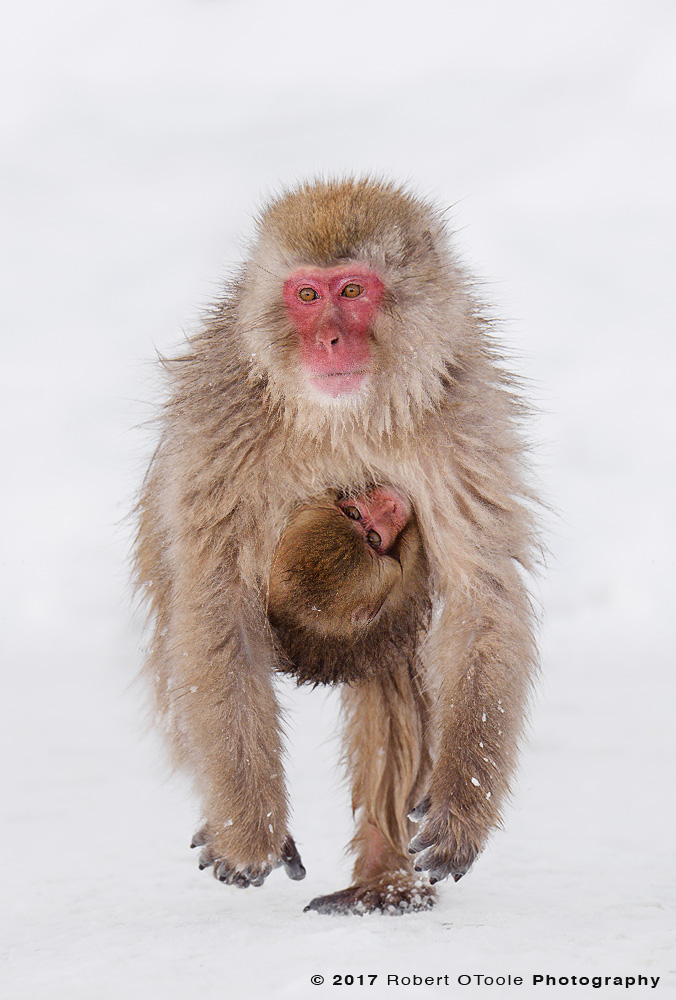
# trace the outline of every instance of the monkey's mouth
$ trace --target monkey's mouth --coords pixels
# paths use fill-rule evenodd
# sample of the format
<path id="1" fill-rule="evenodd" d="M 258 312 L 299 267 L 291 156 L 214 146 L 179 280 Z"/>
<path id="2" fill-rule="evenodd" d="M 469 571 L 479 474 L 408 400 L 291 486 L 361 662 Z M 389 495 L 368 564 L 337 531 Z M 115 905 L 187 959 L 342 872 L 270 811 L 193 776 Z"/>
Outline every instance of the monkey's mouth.
<path id="1" fill-rule="evenodd" d="M 357 369 L 359 370 L 321 373 L 311 373 L 310 381 L 314 388 L 333 397 L 356 392 L 360 389 L 369 373 L 367 369 Z"/>

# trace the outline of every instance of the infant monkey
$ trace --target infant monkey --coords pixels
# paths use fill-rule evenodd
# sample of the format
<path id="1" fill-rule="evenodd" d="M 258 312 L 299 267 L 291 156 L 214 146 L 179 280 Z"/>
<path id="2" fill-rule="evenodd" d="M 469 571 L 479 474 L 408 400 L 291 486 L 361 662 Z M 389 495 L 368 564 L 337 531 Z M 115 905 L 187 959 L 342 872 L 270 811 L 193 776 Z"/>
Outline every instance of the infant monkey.
<path id="1" fill-rule="evenodd" d="M 377 668 L 389 642 L 398 641 L 422 624 L 430 607 L 426 589 L 428 569 L 422 548 L 420 536 L 410 503 L 391 489 L 375 487 L 358 496 L 332 497 L 304 505 L 296 512 L 276 548 L 269 580 L 268 614 L 280 646 L 287 656 L 279 668 L 296 675 L 300 683 L 332 683 L 366 680 Z"/>

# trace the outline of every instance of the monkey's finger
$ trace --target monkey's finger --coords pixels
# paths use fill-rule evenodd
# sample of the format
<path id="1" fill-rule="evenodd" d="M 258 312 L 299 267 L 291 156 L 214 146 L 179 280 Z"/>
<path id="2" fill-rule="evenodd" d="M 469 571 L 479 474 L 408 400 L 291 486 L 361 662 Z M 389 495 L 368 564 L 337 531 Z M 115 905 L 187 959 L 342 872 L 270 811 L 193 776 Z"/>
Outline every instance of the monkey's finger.
<path id="1" fill-rule="evenodd" d="M 475 846 L 465 848 L 461 854 L 457 854 L 451 858 L 449 868 L 449 874 L 451 874 L 455 882 L 459 881 L 470 869 L 481 851 Z"/>
<path id="2" fill-rule="evenodd" d="M 440 854 L 436 845 L 432 845 L 417 855 L 414 861 L 414 870 L 418 872 L 427 871 L 425 872 L 434 871 L 437 873 L 437 881 L 449 874 L 450 868 L 450 861 L 446 861 L 443 854 Z M 445 869 L 444 874 L 438 874 Z"/>
<path id="3" fill-rule="evenodd" d="M 218 860 L 214 866 L 214 876 L 220 881 L 229 885 L 233 884 L 237 877 L 238 873 L 236 869 L 232 863 L 226 860 Z"/>
<path id="4" fill-rule="evenodd" d="M 476 851 L 462 856 L 445 856 L 433 849 L 429 849 L 417 858 L 414 867 L 418 870 L 427 870 L 430 884 L 434 884 L 451 876 L 456 883 L 470 870 L 477 855 Z"/>
<path id="5" fill-rule="evenodd" d="M 212 865 L 216 859 L 209 847 L 206 847 L 201 853 L 199 857 L 198 866 L 200 870 L 204 870 Z"/>
<path id="6" fill-rule="evenodd" d="M 203 846 L 207 843 L 208 839 L 208 834 L 207 827 L 205 826 L 194 834 L 190 845 L 191 849 L 196 847 Z"/>
<path id="7" fill-rule="evenodd" d="M 282 863 L 289 878 L 293 880 L 301 880 L 305 878 L 306 874 L 306 870 L 303 865 L 294 841 L 291 836 L 287 836 L 281 850 L 280 857 Z"/>
<path id="8" fill-rule="evenodd" d="M 237 886 L 244 887 L 249 885 L 257 887 L 261 886 L 272 870 L 272 864 L 266 864 L 261 867 L 253 866 L 248 866 L 241 872 L 237 876 L 234 882 Z"/>
<path id="9" fill-rule="evenodd" d="M 255 887 L 259 887 L 263 885 L 265 880 L 271 869 L 269 868 L 266 870 L 259 870 L 251 874 L 248 869 L 244 873 L 248 879 L 248 884 Z"/>
<path id="10" fill-rule="evenodd" d="M 433 859 L 433 861 L 429 868 L 428 873 L 430 884 L 434 884 L 447 878 L 452 873 L 451 862 L 438 863 L 438 859 Z M 462 875 L 458 874 L 457 878 L 454 877 L 456 882 Z"/>
<path id="11" fill-rule="evenodd" d="M 427 796 L 408 814 L 408 818 L 413 822 L 418 823 L 422 820 L 429 810 L 431 802 L 430 796 Z"/>
<path id="12" fill-rule="evenodd" d="M 422 851 L 425 851 L 433 845 L 435 839 L 433 835 L 427 833 L 423 830 L 414 837 L 410 842 L 408 848 L 409 854 L 415 854 Z M 417 864 L 419 859 L 415 860 Z"/>
<path id="13" fill-rule="evenodd" d="M 273 868 L 270 864 L 262 867 L 248 866 L 242 870 L 238 869 L 234 864 L 226 860 L 222 860 L 215 865 L 214 875 L 220 882 L 240 888 L 246 888 L 250 886 L 261 886 Z"/>
<path id="14" fill-rule="evenodd" d="M 472 866 L 473 861 L 463 863 L 459 863 L 451 861 L 445 863 L 433 866 L 429 870 L 428 874 L 430 883 L 434 884 L 439 881 L 446 879 L 450 874 L 454 881 L 457 882 L 469 871 Z"/>
<path id="15" fill-rule="evenodd" d="M 444 869 L 435 869 L 434 871 L 430 871 L 428 874 L 430 885 L 434 885 L 441 881 L 443 881 L 448 878 L 449 872 Z M 461 876 L 459 874 L 456 878 L 454 875 L 454 880 L 458 881 Z"/>

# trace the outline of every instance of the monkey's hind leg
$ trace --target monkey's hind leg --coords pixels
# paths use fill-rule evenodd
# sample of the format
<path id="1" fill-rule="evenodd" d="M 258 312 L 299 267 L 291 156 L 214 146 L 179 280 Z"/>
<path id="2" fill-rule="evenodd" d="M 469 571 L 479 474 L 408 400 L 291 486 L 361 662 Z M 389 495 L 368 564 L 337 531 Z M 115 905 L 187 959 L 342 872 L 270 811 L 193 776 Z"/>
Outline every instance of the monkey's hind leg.
<path id="1" fill-rule="evenodd" d="M 358 815 L 356 832 L 349 848 L 356 854 L 352 885 L 347 889 L 313 899 L 305 909 L 327 914 L 360 914 L 379 912 L 395 915 L 431 908 L 435 900 L 435 891 L 424 877 L 414 871 L 407 845 L 414 828 L 407 816 L 421 795 L 431 764 L 427 738 L 428 728 L 428 708 L 426 699 L 408 662 L 397 660 L 374 679 L 344 689 L 343 699 L 347 717 L 345 736 L 345 760 L 352 779 L 352 811 Z"/>

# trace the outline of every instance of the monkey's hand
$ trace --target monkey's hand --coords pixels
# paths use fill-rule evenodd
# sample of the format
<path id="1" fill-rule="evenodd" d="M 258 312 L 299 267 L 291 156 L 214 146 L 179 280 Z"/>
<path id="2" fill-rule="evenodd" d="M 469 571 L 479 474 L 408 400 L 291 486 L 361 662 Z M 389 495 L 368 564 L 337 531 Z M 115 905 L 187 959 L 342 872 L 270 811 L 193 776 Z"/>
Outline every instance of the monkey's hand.
<path id="1" fill-rule="evenodd" d="M 414 867 L 416 871 L 428 871 L 429 881 L 433 884 L 451 875 L 456 883 L 470 868 L 483 847 L 477 834 L 473 833 L 471 825 L 449 810 L 434 808 L 428 795 L 409 815 L 409 819 L 421 825 L 420 829 L 410 842 L 408 850 L 410 854 L 415 854 Z"/>
<path id="2" fill-rule="evenodd" d="M 213 866 L 213 874 L 219 881 L 242 888 L 250 886 L 261 886 L 273 869 L 283 866 L 289 878 L 296 880 L 304 879 L 306 872 L 294 841 L 290 835 L 287 836 L 277 857 L 271 856 L 264 862 L 239 865 L 217 854 L 210 841 L 208 826 L 195 833 L 190 848 L 203 847 L 199 859 L 200 870 Z"/>

